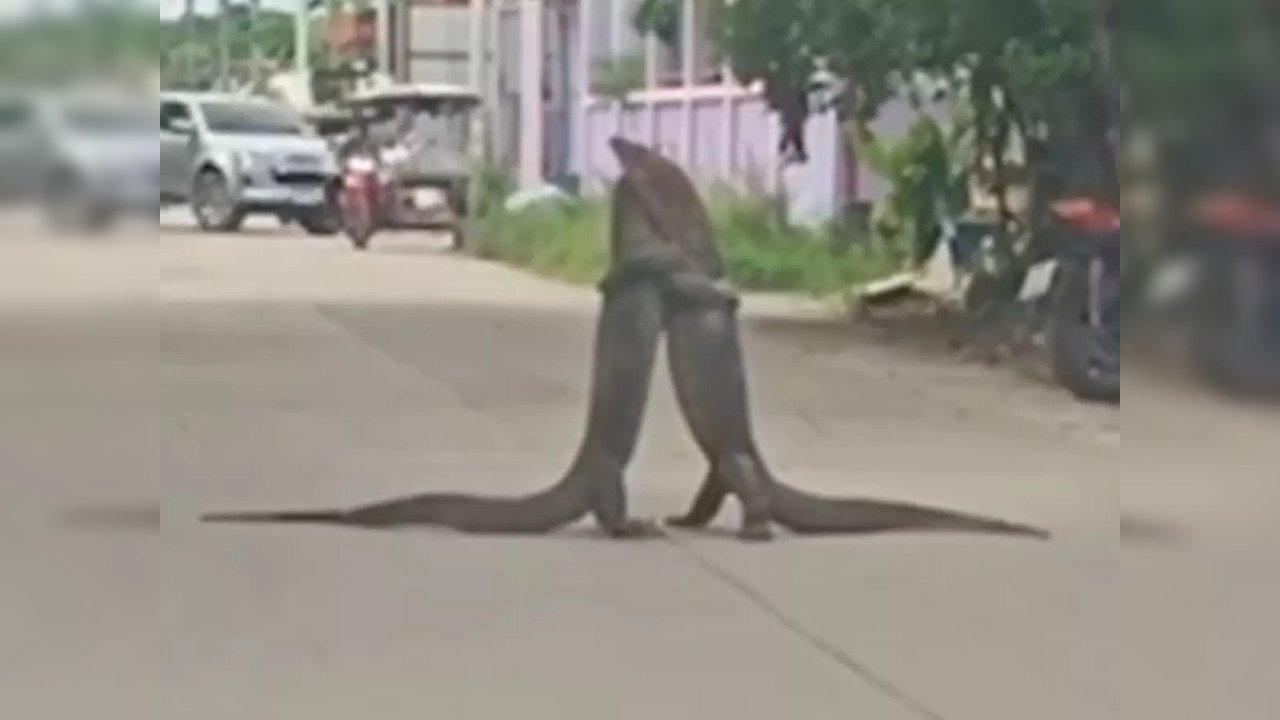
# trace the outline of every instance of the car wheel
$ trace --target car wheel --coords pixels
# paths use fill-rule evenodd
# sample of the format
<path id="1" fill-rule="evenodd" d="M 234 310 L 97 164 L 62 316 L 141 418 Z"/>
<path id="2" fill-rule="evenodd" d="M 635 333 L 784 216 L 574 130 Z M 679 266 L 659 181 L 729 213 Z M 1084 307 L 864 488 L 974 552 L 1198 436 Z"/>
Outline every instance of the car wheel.
<path id="1" fill-rule="evenodd" d="M 195 180 L 191 200 L 192 210 L 200 229 L 207 232 L 237 232 L 241 227 L 245 218 L 245 212 L 238 206 L 225 178 L 220 172 L 211 169 L 202 171 Z"/>
<path id="2" fill-rule="evenodd" d="M 340 230 L 340 222 L 334 209 L 327 205 L 318 208 L 306 210 L 298 215 L 298 223 L 309 236 L 333 236 Z"/>

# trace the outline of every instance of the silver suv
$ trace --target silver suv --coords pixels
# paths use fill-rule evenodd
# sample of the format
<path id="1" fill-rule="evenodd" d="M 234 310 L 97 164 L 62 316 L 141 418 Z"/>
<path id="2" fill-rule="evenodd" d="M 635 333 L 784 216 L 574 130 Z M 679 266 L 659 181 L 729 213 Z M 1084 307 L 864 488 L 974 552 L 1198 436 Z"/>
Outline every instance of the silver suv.
<path id="1" fill-rule="evenodd" d="M 155 141 L 155 109 L 129 96 L 107 92 L 53 91 L 0 94 L 0 188 L 7 200 L 37 201 L 47 209 L 50 219 L 60 225 L 89 229 L 101 229 L 122 212 L 154 212 L 158 206 L 159 153 Z"/>
<path id="2" fill-rule="evenodd" d="M 189 203 L 202 230 L 227 232 L 238 230 L 249 213 L 271 213 L 286 221 L 296 221 L 310 234 L 332 234 L 338 228 L 330 200 L 338 173 L 337 160 L 323 139 L 315 135 L 301 118 L 283 105 L 267 100 L 224 94 L 200 93 L 162 93 L 160 100 L 160 197 L 163 204 Z"/>

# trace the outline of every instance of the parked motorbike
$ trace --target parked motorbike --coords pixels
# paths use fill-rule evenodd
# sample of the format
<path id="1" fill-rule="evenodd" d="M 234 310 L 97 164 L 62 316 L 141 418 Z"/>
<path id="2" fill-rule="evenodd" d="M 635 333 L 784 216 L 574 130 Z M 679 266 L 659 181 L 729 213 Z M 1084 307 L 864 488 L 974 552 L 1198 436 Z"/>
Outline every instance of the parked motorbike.
<path id="1" fill-rule="evenodd" d="M 384 175 L 378 158 L 371 152 L 353 152 L 345 159 L 337 196 L 338 207 L 342 230 L 357 250 L 365 250 L 380 225 L 380 210 L 385 187 Z"/>
<path id="2" fill-rule="evenodd" d="M 1195 206 L 1192 215 L 1196 270 L 1193 286 L 1193 349 L 1197 366 L 1207 380 L 1224 391 L 1251 396 L 1280 393 L 1280 209 L 1256 199 L 1236 194 L 1221 194 L 1206 198 Z"/>
<path id="3" fill-rule="evenodd" d="M 1121 267 L 1120 215 L 1117 211 L 1093 199 L 1075 197 L 1052 204 L 1052 256 L 1032 267 L 1023 283 L 1019 298 L 1022 302 L 1036 307 L 1036 315 L 1043 318 L 1046 342 L 1055 379 L 1077 398 L 1090 402 L 1118 403 L 1120 399 L 1120 345 Z"/>

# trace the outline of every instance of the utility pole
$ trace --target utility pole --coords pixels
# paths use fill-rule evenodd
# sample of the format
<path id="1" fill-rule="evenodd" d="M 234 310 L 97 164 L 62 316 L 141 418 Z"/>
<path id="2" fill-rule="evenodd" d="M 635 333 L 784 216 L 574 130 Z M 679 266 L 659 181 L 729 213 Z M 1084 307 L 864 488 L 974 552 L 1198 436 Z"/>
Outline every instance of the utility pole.
<path id="1" fill-rule="evenodd" d="M 521 41 L 519 69 L 518 73 L 520 138 L 517 164 L 520 189 L 534 189 L 544 183 L 544 115 L 543 89 L 545 56 L 543 23 L 546 0 L 521 0 L 518 6 Z"/>
<path id="2" fill-rule="evenodd" d="M 1101 86 L 1102 106 L 1099 110 L 1104 142 L 1100 152 L 1103 165 L 1103 178 L 1108 201 L 1118 204 L 1120 193 L 1119 165 L 1123 152 L 1119 125 L 1122 96 L 1115 54 L 1119 8 L 1119 0 L 1099 0 L 1097 23 L 1095 29 L 1095 47 L 1101 71 L 1099 81 Z"/>
<path id="3" fill-rule="evenodd" d="M 219 0 L 219 8 L 217 32 L 218 56 L 218 89 L 225 92 L 231 90 L 230 63 L 230 30 L 229 25 L 231 18 L 231 0 Z"/>
<path id="4" fill-rule="evenodd" d="M 391 77 L 394 63 L 392 49 L 392 13 L 391 0 L 374 0 L 373 4 L 375 13 L 375 62 L 378 72 Z"/>
<path id="5" fill-rule="evenodd" d="M 250 66 L 249 73 L 250 84 L 256 89 L 261 79 L 262 67 L 263 60 L 258 35 L 259 28 L 258 23 L 261 4 L 261 0 L 248 0 L 248 22 L 249 62 Z"/>
<path id="6" fill-rule="evenodd" d="M 489 63 L 489 49 L 487 41 L 487 13 L 489 4 L 487 0 L 470 0 L 469 10 L 468 77 L 471 88 L 482 100 L 481 106 L 472 118 L 472 143 L 473 157 L 478 159 L 484 155 L 488 145 L 486 117 L 489 109 L 487 99 L 488 92 L 487 74 Z"/>
<path id="7" fill-rule="evenodd" d="M 487 13 L 490 9 L 488 0 L 470 0 L 469 11 L 468 75 L 471 88 L 481 99 L 480 107 L 473 111 L 471 119 L 469 156 L 471 170 L 467 185 L 467 216 L 463 242 L 466 249 L 470 249 L 477 231 L 478 209 L 481 198 L 481 173 L 488 160 L 489 136 L 489 114 L 491 106 L 487 100 L 487 75 L 489 56 L 489 49 L 486 36 L 488 28 Z"/>
<path id="8" fill-rule="evenodd" d="M 181 63 L 179 84 L 184 87 L 192 81 L 194 61 L 192 52 L 195 34 L 194 27 L 196 15 L 195 10 L 195 0 L 185 0 L 181 25 L 182 29 L 182 41 L 179 46 Z"/>
<path id="9" fill-rule="evenodd" d="M 310 51 L 310 0 L 294 0 L 298 4 L 295 16 L 295 69 L 304 82 L 309 83 L 311 66 Z"/>

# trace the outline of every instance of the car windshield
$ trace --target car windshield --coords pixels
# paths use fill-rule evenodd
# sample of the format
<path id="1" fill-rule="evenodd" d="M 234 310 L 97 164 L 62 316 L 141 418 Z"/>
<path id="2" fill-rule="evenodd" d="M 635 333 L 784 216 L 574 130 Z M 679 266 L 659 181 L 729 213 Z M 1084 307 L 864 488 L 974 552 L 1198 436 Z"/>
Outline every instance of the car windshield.
<path id="1" fill-rule="evenodd" d="M 158 116 L 146 106 L 104 102 L 99 103 L 81 102 L 63 104 L 60 112 L 66 127 L 75 132 L 90 134 L 125 134 L 154 133 L 157 129 Z"/>
<path id="2" fill-rule="evenodd" d="M 271 135 L 301 135 L 305 133 L 305 126 L 302 119 L 284 107 L 262 102 L 205 102 L 200 105 L 208 129 L 213 133 Z"/>

